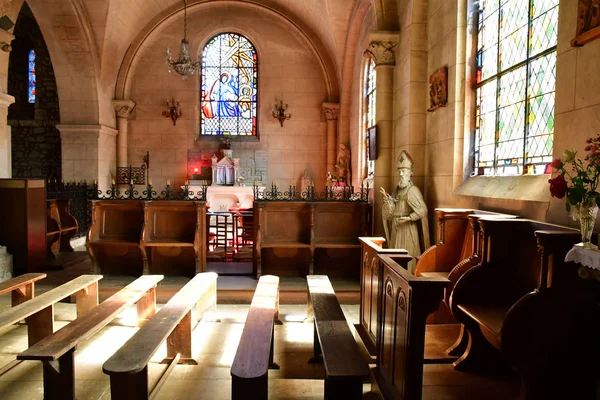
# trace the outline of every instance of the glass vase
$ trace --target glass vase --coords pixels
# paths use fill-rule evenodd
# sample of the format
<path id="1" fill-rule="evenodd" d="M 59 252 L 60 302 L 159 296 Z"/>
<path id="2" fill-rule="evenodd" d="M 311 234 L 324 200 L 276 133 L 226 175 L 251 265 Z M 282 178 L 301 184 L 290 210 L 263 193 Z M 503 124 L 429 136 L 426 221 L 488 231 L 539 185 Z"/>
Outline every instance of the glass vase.
<path id="1" fill-rule="evenodd" d="M 598 207 L 595 202 L 590 204 L 588 203 L 582 203 L 578 205 L 578 218 L 580 222 L 580 229 L 582 241 L 578 246 L 582 247 L 585 249 L 597 249 L 599 248 L 591 243 L 591 237 L 593 232 L 594 226 L 598 212 Z"/>

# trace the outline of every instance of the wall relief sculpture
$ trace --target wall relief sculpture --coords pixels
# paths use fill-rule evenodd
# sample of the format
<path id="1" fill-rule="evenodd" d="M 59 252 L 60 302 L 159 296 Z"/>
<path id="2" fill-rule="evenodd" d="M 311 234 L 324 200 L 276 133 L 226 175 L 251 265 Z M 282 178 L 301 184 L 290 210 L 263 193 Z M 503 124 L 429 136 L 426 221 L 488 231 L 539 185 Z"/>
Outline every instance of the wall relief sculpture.
<path id="1" fill-rule="evenodd" d="M 426 111 L 433 111 L 441 107 L 445 107 L 447 103 L 448 96 L 447 83 L 448 82 L 447 75 L 447 67 L 442 67 L 436 71 L 431 75 L 429 79 L 430 87 L 430 108 Z"/>

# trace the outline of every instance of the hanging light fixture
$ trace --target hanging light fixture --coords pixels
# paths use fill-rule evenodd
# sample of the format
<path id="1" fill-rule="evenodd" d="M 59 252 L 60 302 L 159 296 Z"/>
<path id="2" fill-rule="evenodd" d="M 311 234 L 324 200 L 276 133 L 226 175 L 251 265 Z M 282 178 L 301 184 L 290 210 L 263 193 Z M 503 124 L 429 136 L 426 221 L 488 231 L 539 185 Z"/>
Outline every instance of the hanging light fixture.
<path id="1" fill-rule="evenodd" d="M 187 39 L 187 11 L 186 0 L 184 0 L 184 35 L 181 43 L 179 57 L 176 61 L 173 60 L 170 48 L 167 46 L 167 62 L 169 73 L 173 70 L 182 76 L 182 80 L 187 80 L 188 77 L 192 75 L 199 64 L 199 62 L 194 62 L 191 57 L 189 43 Z"/>

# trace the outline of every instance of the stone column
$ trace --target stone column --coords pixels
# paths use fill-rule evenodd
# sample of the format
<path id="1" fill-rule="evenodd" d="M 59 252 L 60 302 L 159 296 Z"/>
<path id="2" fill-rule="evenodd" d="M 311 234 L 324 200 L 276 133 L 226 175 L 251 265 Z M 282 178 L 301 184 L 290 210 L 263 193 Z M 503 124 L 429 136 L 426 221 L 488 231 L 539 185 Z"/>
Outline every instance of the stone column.
<path id="1" fill-rule="evenodd" d="M 113 100 L 113 105 L 115 109 L 116 113 L 118 135 L 117 136 L 117 167 L 125 167 L 129 166 L 128 161 L 128 120 L 136 104 L 130 100 Z"/>
<path id="2" fill-rule="evenodd" d="M 12 178 L 11 143 L 11 128 L 7 123 L 7 119 L 8 107 L 15 102 L 15 98 L 7 93 L 7 86 L 8 64 L 10 52 L 10 44 L 15 37 L 4 29 L 0 29 L 0 178 Z M 0 9 L 5 11 L 9 1 L 7 0 L 0 0 Z"/>
<path id="3" fill-rule="evenodd" d="M 337 134 L 338 118 L 340 107 L 340 103 L 326 103 L 328 102 L 322 104 L 323 111 L 324 111 L 327 122 L 327 164 L 326 164 L 328 172 L 333 172 L 334 168 L 337 148 L 337 142 L 336 138 Z"/>
<path id="4" fill-rule="evenodd" d="M 60 131 L 61 137 L 62 175 L 64 180 L 85 180 L 90 183 L 97 179 L 99 189 L 104 190 L 110 186 L 112 179 L 116 178 L 116 138 L 118 131 L 104 125 L 73 125 L 61 124 L 56 127 Z"/>
<path id="5" fill-rule="evenodd" d="M 11 128 L 7 123 L 7 117 L 8 107 L 15 102 L 15 98 L 12 96 L 5 93 L 0 93 L 0 178 L 11 178 L 12 176 L 11 142 Z"/>
<path id="6" fill-rule="evenodd" d="M 374 190 L 374 234 L 380 236 L 384 234 L 381 214 L 382 204 L 381 186 L 390 194 L 394 186 L 391 181 L 392 173 L 394 145 L 393 141 L 394 129 L 393 113 L 394 77 L 395 58 L 394 49 L 398 42 L 398 33 L 390 32 L 374 32 L 370 33 L 370 43 L 363 56 L 372 58 L 375 64 L 376 78 L 376 114 L 377 136 L 378 157 L 375 163 L 374 186 L 372 190 Z"/>

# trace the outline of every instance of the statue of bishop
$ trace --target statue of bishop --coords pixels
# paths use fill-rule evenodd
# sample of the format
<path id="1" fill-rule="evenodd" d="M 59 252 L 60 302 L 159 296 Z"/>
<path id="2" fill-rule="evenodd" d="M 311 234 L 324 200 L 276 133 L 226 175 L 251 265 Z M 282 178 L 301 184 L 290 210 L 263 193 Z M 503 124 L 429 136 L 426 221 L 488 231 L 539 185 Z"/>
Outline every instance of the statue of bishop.
<path id="1" fill-rule="evenodd" d="M 419 257 L 429 246 L 429 233 L 427 217 L 427 208 L 420 191 L 411 181 L 413 160 L 406 151 L 402 151 L 398 159 L 397 166 L 399 173 L 399 179 L 396 187 L 390 196 L 383 187 L 379 189 L 383 196 L 382 215 L 385 234 L 389 248 L 399 248 L 407 250 L 410 256 Z M 409 264 L 410 273 L 414 273 L 416 263 L 414 259 Z"/>

